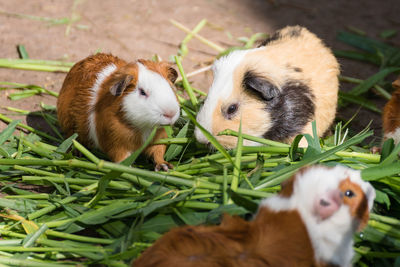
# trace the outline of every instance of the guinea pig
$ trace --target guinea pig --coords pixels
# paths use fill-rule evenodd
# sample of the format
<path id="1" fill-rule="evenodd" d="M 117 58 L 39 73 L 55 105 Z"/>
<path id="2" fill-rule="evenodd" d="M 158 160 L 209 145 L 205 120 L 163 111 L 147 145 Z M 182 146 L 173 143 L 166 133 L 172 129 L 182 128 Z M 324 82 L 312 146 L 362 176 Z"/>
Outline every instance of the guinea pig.
<path id="1" fill-rule="evenodd" d="M 393 93 L 391 98 L 384 107 L 382 119 L 383 121 L 383 125 L 384 139 L 394 138 L 395 144 L 398 144 L 400 141 L 400 76 L 397 80 L 392 83 L 393 87 L 396 89 Z"/>
<path id="2" fill-rule="evenodd" d="M 178 266 L 193 267 L 214 267 L 231 266 L 236 267 L 285 266 L 350 266 L 353 255 L 353 235 L 355 231 L 360 230 L 366 225 L 369 218 L 369 211 L 372 207 L 375 196 L 375 192 L 372 186 L 361 179 L 360 172 L 341 166 L 337 166 L 332 168 L 316 165 L 301 170 L 283 184 L 280 194 L 264 200 L 260 204 L 259 209 L 252 221 L 246 221 L 239 217 L 224 216 L 222 223 L 218 226 L 185 226 L 173 229 L 158 240 L 141 255 L 132 265 L 136 267 L 174 267 Z"/>
<path id="3" fill-rule="evenodd" d="M 278 31 L 257 48 L 246 50 L 237 50 L 215 61 L 212 67 L 214 79 L 204 103 L 197 116 L 197 121 L 207 130 L 226 148 L 233 148 L 236 144 L 236 137 L 223 135 L 218 137 L 218 133 L 226 129 L 238 130 L 241 120 L 243 133 L 276 141 L 291 142 L 296 135 L 303 133 L 312 134 L 312 121 L 316 121 L 318 135 L 322 136 L 329 128 L 335 117 L 337 104 L 339 65 L 332 53 L 317 36 L 300 26 L 288 26 Z M 197 127 L 195 134 L 198 141 L 207 144 L 208 140 Z M 245 145 L 255 145 L 257 144 L 246 140 Z M 300 145 L 306 145 L 304 138 Z"/>
<path id="4" fill-rule="evenodd" d="M 141 59 L 135 62 L 127 62 L 110 54 L 99 53 L 88 57 L 80 61 L 73 66 L 67 75 L 62 86 L 57 103 L 57 116 L 62 130 L 67 137 L 78 132 L 78 140 L 86 145 L 98 148 L 107 154 L 112 161 L 119 162 L 125 159 L 134 151 L 141 147 L 155 126 L 174 124 L 180 114 L 180 107 L 172 87 L 177 77 L 177 72 L 166 62 L 158 63 Z M 150 145 L 144 151 L 146 155 L 153 158 L 156 170 L 167 170 L 172 167 L 164 158 L 166 145 Z M 153 141 L 167 137 L 165 129 L 161 128 L 157 130 Z"/>

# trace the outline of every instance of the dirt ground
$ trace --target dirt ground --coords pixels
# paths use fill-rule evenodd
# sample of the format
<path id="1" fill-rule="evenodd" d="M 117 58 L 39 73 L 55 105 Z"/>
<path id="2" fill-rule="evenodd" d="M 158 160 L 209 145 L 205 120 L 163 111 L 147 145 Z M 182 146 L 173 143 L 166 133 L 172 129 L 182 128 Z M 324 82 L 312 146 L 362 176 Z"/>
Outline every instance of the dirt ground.
<path id="1" fill-rule="evenodd" d="M 336 33 L 350 26 L 366 31 L 370 37 L 378 37 L 383 30 L 400 28 L 400 0 L 374 0 L 354 1 L 344 0 L 328 1 L 306 0 L 167 0 L 116 0 L 112 1 L 102 0 L 37 0 L 33 1 L 17 0 L 0 0 L 0 58 L 18 58 L 16 45 L 23 44 L 31 58 L 36 59 L 77 61 L 97 51 L 110 52 L 128 60 L 139 58 L 149 58 L 156 54 L 166 60 L 177 52 L 178 46 L 186 34 L 171 24 L 169 20 L 174 19 L 192 29 L 201 19 L 206 18 L 212 25 L 203 29 L 200 34 L 222 46 L 227 46 L 237 44 L 236 38 L 258 32 L 270 33 L 284 26 L 297 24 L 306 26 L 322 38 L 333 49 L 344 49 L 348 47 L 336 40 Z M 59 91 L 66 73 L 52 73 L 6 69 L 0 69 L 0 81 L 23 83 L 40 85 L 55 91 Z M 198 68 L 211 61 L 216 52 L 207 46 L 193 39 L 189 44 L 190 51 L 183 63 L 185 70 L 189 72 Z M 11 91 L 0 91 L 0 107 L 10 106 L 33 111 L 38 110 L 41 101 L 47 104 L 55 105 L 56 99 L 50 96 L 37 96 L 17 101 L 8 101 L 7 96 Z M 376 67 L 341 59 L 342 74 L 363 79 L 377 71 Z M 362 111 L 354 123 L 354 127 L 363 127 L 373 117 L 376 136 L 380 136 L 380 116 Z M 59 19 L 64 18 L 79 18 L 71 24 L 51 25 L 47 22 L 19 16 L 15 14 Z M 192 79 L 197 88 L 206 90 L 211 83 L 212 77 L 210 73 L 204 73 Z M 347 118 L 358 108 L 351 107 L 339 112 L 339 116 Z M 400 47 L 400 33 L 390 41 Z M 37 121 L 30 121 L 31 126 L 36 126 Z M 0 121 L 0 130 L 6 125 Z M 10 113 L 2 108 L 1 113 Z M 385 103 L 380 100 L 380 108 Z"/>

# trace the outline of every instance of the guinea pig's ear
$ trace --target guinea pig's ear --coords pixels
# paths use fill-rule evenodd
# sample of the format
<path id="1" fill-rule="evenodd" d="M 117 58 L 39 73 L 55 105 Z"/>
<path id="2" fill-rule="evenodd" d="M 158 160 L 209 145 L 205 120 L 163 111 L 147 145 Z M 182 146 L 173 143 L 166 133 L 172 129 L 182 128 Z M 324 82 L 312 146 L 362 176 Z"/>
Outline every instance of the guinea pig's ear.
<path id="1" fill-rule="evenodd" d="M 110 91 L 112 95 L 116 96 L 120 96 L 130 83 L 133 79 L 133 76 L 129 74 L 116 74 L 112 82 L 112 86 L 110 87 Z"/>
<path id="2" fill-rule="evenodd" d="M 279 95 L 280 91 L 278 87 L 273 84 L 268 80 L 264 77 L 258 74 L 253 71 L 247 71 L 244 75 L 242 84 L 245 89 L 248 90 L 255 92 L 261 96 L 261 97 L 267 101 L 269 101 Z"/>
<path id="3" fill-rule="evenodd" d="M 176 70 L 172 67 L 172 65 L 166 62 L 162 62 L 160 63 L 162 68 L 165 72 L 166 73 L 166 77 L 174 84 L 178 76 L 178 74 Z"/>
<path id="4" fill-rule="evenodd" d="M 291 196 L 293 193 L 294 188 L 294 184 L 296 177 L 294 174 L 292 177 L 287 180 L 283 181 L 281 184 L 281 190 L 279 194 L 281 196 L 287 198 L 291 197 Z"/>

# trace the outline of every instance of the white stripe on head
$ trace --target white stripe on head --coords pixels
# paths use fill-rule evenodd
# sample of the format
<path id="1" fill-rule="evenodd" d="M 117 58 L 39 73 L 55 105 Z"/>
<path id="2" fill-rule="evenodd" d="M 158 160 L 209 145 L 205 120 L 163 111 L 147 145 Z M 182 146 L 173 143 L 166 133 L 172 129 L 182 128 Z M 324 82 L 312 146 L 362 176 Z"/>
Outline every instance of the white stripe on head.
<path id="1" fill-rule="evenodd" d="M 95 82 L 92 88 L 89 89 L 91 93 L 91 98 L 89 104 L 89 137 L 93 142 L 96 147 L 99 147 L 99 143 L 96 130 L 95 116 L 95 112 L 94 108 L 96 104 L 97 100 L 98 91 L 99 91 L 101 85 L 107 77 L 109 77 L 117 68 L 115 64 L 111 63 L 104 68 L 99 72 L 97 73 L 96 77 L 97 77 Z"/>
<path id="2" fill-rule="evenodd" d="M 237 67 L 242 61 L 245 56 L 249 51 L 253 51 L 254 49 L 249 50 L 240 50 L 234 51 L 227 55 L 215 61 L 212 68 L 214 77 L 213 83 L 209 89 L 208 95 L 204 103 L 197 116 L 197 120 L 207 131 L 212 132 L 212 122 L 213 114 L 219 100 L 225 99 L 232 95 L 233 88 L 234 72 Z M 196 137 L 199 142 L 203 143 L 207 143 L 207 139 L 196 126 L 195 133 Z"/>

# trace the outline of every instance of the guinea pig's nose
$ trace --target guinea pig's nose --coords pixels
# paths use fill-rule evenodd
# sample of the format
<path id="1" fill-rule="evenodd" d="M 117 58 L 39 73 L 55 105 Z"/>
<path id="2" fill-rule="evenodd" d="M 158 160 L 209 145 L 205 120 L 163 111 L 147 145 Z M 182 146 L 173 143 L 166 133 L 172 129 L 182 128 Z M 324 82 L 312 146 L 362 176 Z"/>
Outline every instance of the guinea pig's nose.
<path id="1" fill-rule="evenodd" d="M 174 115 L 175 117 L 176 112 L 174 111 L 165 111 L 163 114 L 164 117 L 168 119 L 173 119 Z"/>

